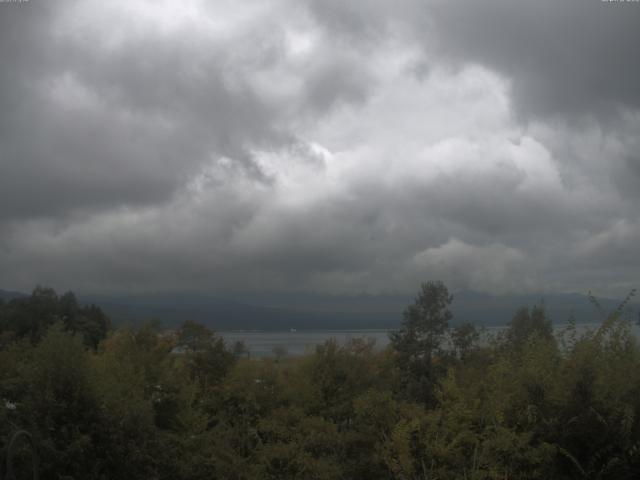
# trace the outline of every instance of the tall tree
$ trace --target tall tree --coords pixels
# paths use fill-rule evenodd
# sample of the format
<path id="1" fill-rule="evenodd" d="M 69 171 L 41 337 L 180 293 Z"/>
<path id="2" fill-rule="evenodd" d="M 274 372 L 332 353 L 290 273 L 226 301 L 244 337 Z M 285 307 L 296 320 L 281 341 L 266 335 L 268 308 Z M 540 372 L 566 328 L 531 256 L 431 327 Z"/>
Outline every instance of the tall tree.
<path id="1" fill-rule="evenodd" d="M 111 327 L 110 320 L 97 305 L 80 305 L 72 291 L 59 296 L 52 288 L 37 286 L 29 297 L 11 299 L 6 305 L 0 304 L 0 337 L 9 338 L 28 338 L 35 344 L 44 336 L 49 328 L 56 322 L 60 322 L 64 325 L 64 329 L 73 333 L 79 333 L 85 344 L 95 349 L 100 341 L 104 339 Z"/>
<path id="2" fill-rule="evenodd" d="M 400 329 L 390 334 L 391 345 L 397 354 L 397 366 L 402 373 L 401 380 L 402 385 L 410 398 L 430 404 L 435 401 L 434 390 L 436 379 L 436 368 L 434 364 L 435 357 L 441 350 L 442 342 L 452 316 L 449 307 L 453 299 L 446 286 L 441 281 L 431 281 L 421 284 L 421 289 L 413 304 L 407 307 L 403 313 L 403 321 Z"/>
<path id="3" fill-rule="evenodd" d="M 185 321 L 178 331 L 177 345 L 184 350 L 185 359 L 192 376 L 201 386 L 206 387 L 216 384 L 227 374 L 237 359 L 235 355 L 226 348 L 224 340 L 207 327 L 194 321 Z"/>
<path id="4" fill-rule="evenodd" d="M 526 307 L 521 307 L 516 313 L 510 322 L 506 333 L 506 337 L 508 344 L 516 348 L 521 348 L 524 344 L 531 336 L 536 335 L 542 339 L 549 340 L 553 340 L 553 326 L 551 322 L 547 317 L 543 305 L 535 306 L 530 310 Z"/>
<path id="5" fill-rule="evenodd" d="M 454 328 L 451 334 L 451 340 L 457 356 L 461 359 L 465 359 L 477 346 L 480 337 L 480 333 L 474 325 L 468 322 Z"/>

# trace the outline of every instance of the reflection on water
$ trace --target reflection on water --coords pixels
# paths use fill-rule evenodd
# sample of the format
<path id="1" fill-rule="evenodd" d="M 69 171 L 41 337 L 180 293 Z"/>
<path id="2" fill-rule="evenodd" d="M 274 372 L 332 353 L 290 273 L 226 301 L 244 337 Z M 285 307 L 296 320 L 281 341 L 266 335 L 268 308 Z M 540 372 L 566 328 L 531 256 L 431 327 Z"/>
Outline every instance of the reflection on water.
<path id="1" fill-rule="evenodd" d="M 353 338 L 370 338 L 376 341 L 376 348 L 382 349 L 389 344 L 389 330 L 383 329 L 358 330 L 299 330 L 272 332 L 264 331 L 237 331 L 219 332 L 229 347 L 237 341 L 243 341 L 251 356 L 256 357 L 274 356 L 274 349 L 284 350 L 289 355 L 301 355 L 313 352 L 316 346 L 331 338 L 335 338 L 339 345 L 343 345 Z M 505 329 L 505 326 L 485 327 L 485 339 L 489 336 L 494 335 Z M 577 324 L 576 329 L 578 335 L 588 330 L 597 328 L 599 324 Z M 566 324 L 554 325 L 555 330 L 558 335 L 566 328 Z M 640 337 L 640 329 L 635 325 L 633 330 L 637 337 Z"/>

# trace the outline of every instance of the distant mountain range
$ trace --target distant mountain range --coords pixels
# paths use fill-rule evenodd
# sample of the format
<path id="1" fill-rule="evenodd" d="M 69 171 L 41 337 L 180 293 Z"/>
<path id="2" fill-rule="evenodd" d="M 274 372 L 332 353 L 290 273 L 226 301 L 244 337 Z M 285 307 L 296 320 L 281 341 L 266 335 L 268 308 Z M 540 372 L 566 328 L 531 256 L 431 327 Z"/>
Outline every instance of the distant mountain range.
<path id="1" fill-rule="evenodd" d="M 24 297 L 28 296 L 27 294 L 19 292 L 11 291 L 0 290 L 0 300 L 7 301 L 12 300 L 10 299 Z"/>
<path id="2" fill-rule="evenodd" d="M 351 329 L 367 329 L 396 328 L 400 325 L 403 309 L 414 301 L 413 295 L 373 295 L 339 296 L 312 294 L 268 294 L 213 296 L 189 294 L 157 294 L 109 296 L 103 295 L 79 295 L 79 300 L 84 303 L 94 303 L 100 306 L 112 319 L 116 325 L 140 323 L 150 319 L 159 320 L 164 326 L 173 327 L 185 320 L 194 320 L 208 325 L 217 331 L 230 330 Z M 547 312 L 554 323 L 565 323 L 571 316 L 581 323 L 594 323 L 602 320 L 601 315 L 584 294 L 564 294 L 492 295 L 469 291 L 454 293 L 452 308 L 454 315 L 453 324 L 468 322 L 486 326 L 503 325 L 509 321 L 519 307 L 544 303 Z M 619 305 L 620 299 L 598 299 L 605 310 L 611 311 Z M 6 300 L 26 295 L 23 293 L 0 290 L 0 298 Z M 639 304 L 635 303 L 630 306 L 632 318 L 638 318 Z"/>

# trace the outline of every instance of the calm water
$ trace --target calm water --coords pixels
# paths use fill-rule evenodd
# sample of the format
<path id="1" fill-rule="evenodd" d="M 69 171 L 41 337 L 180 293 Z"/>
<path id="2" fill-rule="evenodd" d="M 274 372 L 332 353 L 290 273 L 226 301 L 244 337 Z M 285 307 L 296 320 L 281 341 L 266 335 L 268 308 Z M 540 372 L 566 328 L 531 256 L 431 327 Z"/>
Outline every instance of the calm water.
<path id="1" fill-rule="evenodd" d="M 389 342 L 389 330 L 383 329 L 372 329 L 370 330 L 309 330 L 273 332 L 261 331 L 238 331 L 218 332 L 230 346 L 237 341 L 243 341 L 253 357 L 260 357 L 273 356 L 274 349 L 278 347 L 284 348 L 288 355 L 300 355 L 314 352 L 316 346 L 331 338 L 335 338 L 339 345 L 343 345 L 353 338 L 368 338 L 376 340 L 376 348 L 383 349 Z M 596 328 L 598 324 L 581 324 L 577 326 L 578 332 Z M 506 328 L 500 325 L 499 327 L 486 327 L 486 334 L 494 334 Z M 567 325 L 555 325 L 555 329 L 558 334 Z M 640 329 L 635 325 L 633 329 L 636 336 L 640 338 Z"/>

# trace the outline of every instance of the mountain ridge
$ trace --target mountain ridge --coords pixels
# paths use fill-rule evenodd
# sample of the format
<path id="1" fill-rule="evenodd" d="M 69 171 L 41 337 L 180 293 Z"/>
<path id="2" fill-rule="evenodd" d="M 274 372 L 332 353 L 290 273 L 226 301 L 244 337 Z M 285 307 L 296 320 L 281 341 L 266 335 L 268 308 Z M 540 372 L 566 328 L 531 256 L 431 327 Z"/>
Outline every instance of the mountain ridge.
<path id="1" fill-rule="evenodd" d="M 198 321 L 216 330 L 262 330 L 267 331 L 299 329 L 391 329 L 400 327 L 403 310 L 415 300 L 413 295 L 394 294 L 380 295 L 266 294 L 231 294 L 223 296 L 218 295 L 157 293 L 153 294 L 112 295 L 78 294 L 79 300 L 83 304 L 93 303 L 101 307 L 116 325 L 136 325 L 149 320 L 158 320 L 164 327 L 171 328 L 186 320 Z M 594 323 L 602 320 L 601 315 L 586 296 L 578 293 L 493 295 L 472 291 L 462 291 L 454 293 L 452 325 L 468 322 L 486 326 L 499 326 L 508 323 L 518 308 L 543 303 L 550 318 L 555 324 L 562 324 L 572 317 L 579 323 Z M 613 311 L 622 300 L 604 298 L 598 300 L 606 311 Z M 23 293 L 0 290 L 0 298 L 6 300 L 27 296 Z M 635 320 L 640 309 L 636 302 L 629 305 Z"/>

